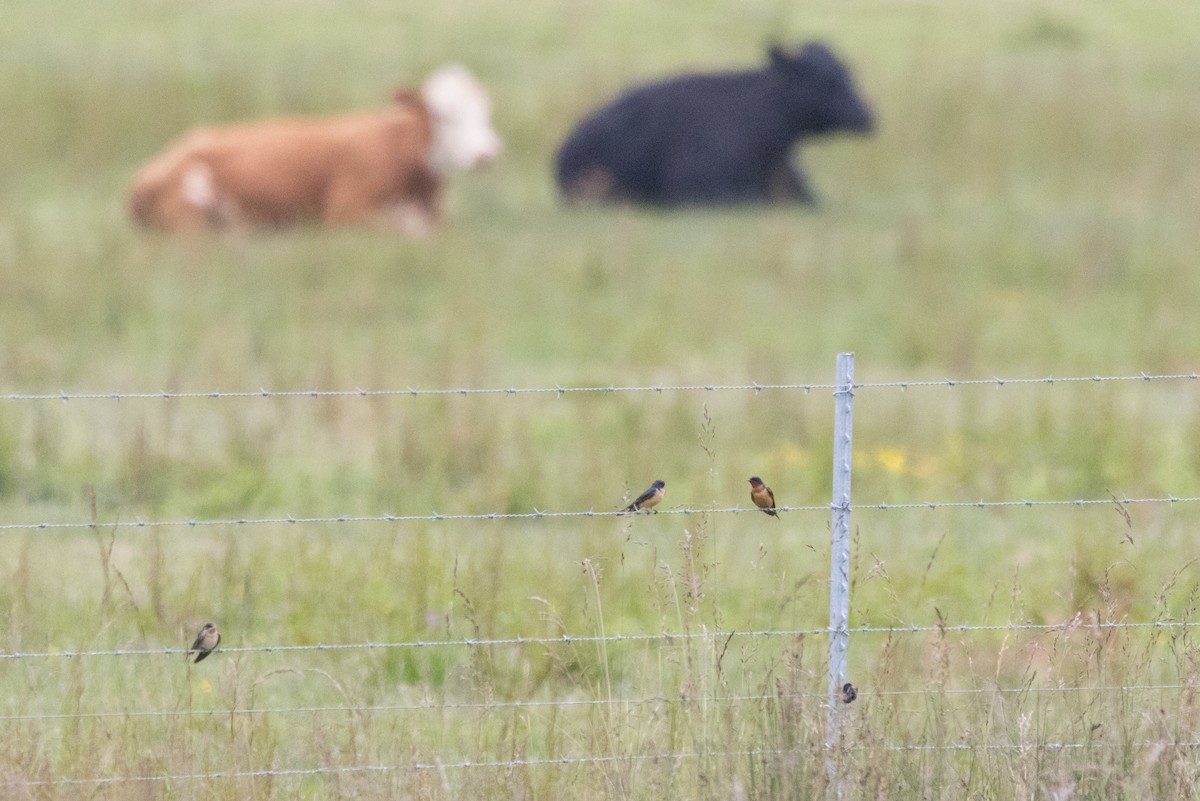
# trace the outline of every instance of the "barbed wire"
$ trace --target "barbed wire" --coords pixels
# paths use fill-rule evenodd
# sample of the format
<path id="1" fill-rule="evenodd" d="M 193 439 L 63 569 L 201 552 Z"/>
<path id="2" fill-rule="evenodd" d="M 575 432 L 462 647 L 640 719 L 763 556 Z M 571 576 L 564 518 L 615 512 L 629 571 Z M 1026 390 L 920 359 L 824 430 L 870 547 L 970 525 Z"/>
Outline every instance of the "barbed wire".
<path id="1" fill-rule="evenodd" d="M 510 512 L 446 514 L 435 512 L 424 514 L 398 515 L 393 514 L 304 517 L 293 516 L 265 518 L 163 520 L 159 521 L 59 522 L 0 524 L 0 530 L 14 530 L 72 528 L 114 528 L 185 527 L 278 524 L 389 522 L 475 521 L 628 516 L 632 514 L 619 510 L 547 511 L 535 509 L 530 512 Z M 700 514 L 762 512 L 756 507 L 751 508 L 731 507 L 726 508 L 678 507 L 674 508 L 661 508 L 639 514 Z M 779 511 L 829 511 L 830 505 L 777 507 Z"/>
<path id="2" fill-rule="evenodd" d="M 210 780 L 214 779 L 302 777 L 306 776 L 405 771 L 445 770 L 449 769 L 530 767 L 555 765 L 562 766 L 670 759 L 675 760 L 714 756 L 752 756 L 778 754 L 782 751 L 749 750 L 729 752 L 698 752 L 583 756 L 554 758 L 441 762 L 417 762 L 399 765 L 366 765 L 287 769 L 270 769 L 124 777 L 66 778 L 0 782 L 0 787 L 24 787 L 89 784 L 100 785 L 120 783 Z"/>
<path id="3" fill-rule="evenodd" d="M 221 651 L 229 653 L 359 650 L 409 648 L 460 647 L 489 647 L 493 646 L 606 643 L 705 639 L 717 637 L 768 637 L 825 634 L 824 628 L 803 630 L 769 630 L 734 632 L 675 632 L 601 635 L 577 635 L 565 634 L 556 636 L 528 637 L 521 636 L 489 639 L 473 638 L 446 640 L 288 645 L 244 646 L 220 647 Z M 0 653 L 0 660 L 28 658 L 65 658 L 103 656 L 176 656 L 189 652 L 187 648 L 119 649 L 84 651 L 18 652 Z"/>
<path id="4" fill-rule="evenodd" d="M 821 636 L 829 634 L 829 628 L 808 629 L 645 633 L 601 635 L 563 635 L 538 637 L 472 638 L 452 640 L 259 645 L 219 647 L 225 653 L 256 653 L 458 647 L 477 647 L 614 643 L 632 643 L 652 641 L 677 641 L 722 639 Z M 845 630 L 847 634 L 963 633 L 1001 631 L 1053 631 L 1127 629 L 1174 629 L 1200 627 L 1200 621 L 1166 620 L 1143 622 L 1090 622 L 1077 617 L 1057 624 L 1016 623 L 1002 624 L 956 624 L 869 626 L 852 627 Z M 192 651 L 185 648 L 158 648 L 93 650 L 85 651 L 0 652 L 0 660 L 51 658 L 154 656 L 177 657 Z"/>
<path id="5" fill-rule="evenodd" d="M 224 771 L 136 776 L 11 780 L 0 783 L 0 787 L 37 787 L 67 785 L 106 785 L 126 783 L 202 781 L 224 779 L 305 777 L 313 776 L 410 771 L 438 771 L 477 768 L 498 768 L 568 766 L 655 761 L 676 761 L 696 759 L 781 756 L 817 752 L 820 746 L 807 748 L 641 753 L 499 760 L 415 762 L 406 764 L 333 766 L 306 768 Z M 1190 749 L 1200 747 L 1200 741 L 1145 740 L 1140 742 L 1098 740 L 1088 742 L 976 743 L 853 745 L 847 749 L 854 752 L 886 751 L 978 751 L 1148 748 L 1165 744 L 1171 747 Z"/>
<path id="6" fill-rule="evenodd" d="M 983 500 L 973 501 L 881 503 L 851 504 L 849 508 L 854 511 L 927 509 L 966 508 L 1036 507 L 1045 506 L 1078 506 L 1124 504 L 1167 504 L 1184 503 L 1200 501 L 1200 496 L 1170 496 L 1147 498 L 1133 498 L 1113 496 L 1104 498 L 1037 500 L 1024 499 L 1016 500 L 987 501 Z"/>
<path id="7" fill-rule="evenodd" d="M 1 401 L 180 399 L 198 399 L 413 396 L 553 394 L 560 397 L 567 394 L 624 393 L 642 392 L 751 391 L 757 393 L 768 390 L 802 391 L 807 394 L 815 390 L 838 390 L 838 385 L 829 383 L 751 383 L 732 384 L 630 385 L 529 387 L 441 388 L 345 389 L 269 390 L 263 387 L 257 390 L 211 391 L 72 392 L 64 390 L 54 393 L 0 393 Z M 938 379 L 855 383 L 854 390 L 893 388 L 904 390 L 911 388 L 976 386 L 1041 385 L 1081 383 L 1200 380 L 1200 373 L 1154 374 L 1143 372 L 1136 375 L 1043 377 L 1032 378 Z"/>
<path id="8" fill-rule="evenodd" d="M 1071 750 L 1096 748 L 1101 749 L 1106 748 L 1113 749 L 1130 747 L 1135 748 L 1148 748 L 1163 745 L 1178 748 L 1200 748 L 1200 741 L 1145 740 L 1140 742 L 1113 742 L 1099 739 L 1091 742 L 1002 743 L 958 743 L 936 744 L 890 744 L 881 749 L 892 752 L 907 751 L 971 751 L 975 750 L 990 751 L 1023 750 Z M 867 746 L 862 746 L 851 750 L 874 750 Z"/>
<path id="9" fill-rule="evenodd" d="M 427 702 L 402 704 L 284 707 L 138 710 L 49 713 L 0 714 L 0 721 L 13 722 L 118 718 L 124 719 L 189 717 L 218 715 L 265 715 L 413 712 L 456 710 L 483 711 L 515 709 L 560 708 L 608 706 L 642 706 L 656 704 L 735 704 L 808 698 L 825 700 L 827 692 L 796 692 L 791 693 L 715 696 L 621 698 L 565 699 L 522 701 L 456 702 Z M 932 688 L 872 691 L 859 687 L 859 696 L 895 697 L 941 695 L 1048 694 L 1139 692 L 1196 689 L 1196 684 L 1143 684 L 1129 685 L 1023 687 Z"/>
<path id="10" fill-rule="evenodd" d="M 604 386 L 503 387 L 477 388 L 464 387 L 423 389 L 408 387 L 401 389 L 277 390 L 262 388 L 258 390 L 192 392 L 157 391 L 153 392 L 69 392 L 24 394 L 14 393 L 0 395 L 0 400 L 12 401 L 166 399 L 301 398 L 408 396 L 412 397 L 457 395 L 462 396 L 486 395 L 552 394 L 559 396 L 570 394 L 608 394 L 642 392 L 747 391 L 759 392 L 769 390 L 799 390 L 809 393 L 813 390 L 831 390 L 836 388 L 834 384 L 811 383 L 792 383 L 770 384 L 752 382 L 748 384 L 719 384 Z"/>
<path id="11" fill-rule="evenodd" d="M 960 380 L 952 379 L 880 382 L 855 384 L 854 389 L 898 388 L 904 390 L 911 388 L 941 387 L 952 388 L 960 386 L 991 386 L 1002 387 L 1008 385 L 1051 385 L 1061 383 L 1096 383 L 1111 382 L 1196 380 L 1200 379 L 1200 374 L 1195 372 L 1183 374 L 1151 374 L 1143 372 L 1137 375 L 1053 377 L 1005 379 L 1000 377 Z"/>
<path id="12" fill-rule="evenodd" d="M 536 508 L 530 512 L 452 513 L 355 515 L 347 514 L 333 516 L 206 519 L 85 521 L 10 523 L 0 524 L 0 531 L 13 530 L 93 529 L 236 526 L 296 524 L 391 523 L 454 521 L 484 521 L 608 517 L 629 517 L 635 514 L 617 510 L 544 511 Z M 1172 504 L 1200 502 L 1200 496 L 1170 496 L 1135 498 L 1121 497 L 1038 500 L 962 501 L 849 504 L 850 511 L 875 511 L 924 509 L 1071 506 L 1081 507 L 1096 505 Z M 686 507 L 658 508 L 637 515 L 658 514 L 677 515 L 761 513 L 758 507 Z M 776 506 L 777 512 L 828 512 L 836 508 L 833 504 Z"/>

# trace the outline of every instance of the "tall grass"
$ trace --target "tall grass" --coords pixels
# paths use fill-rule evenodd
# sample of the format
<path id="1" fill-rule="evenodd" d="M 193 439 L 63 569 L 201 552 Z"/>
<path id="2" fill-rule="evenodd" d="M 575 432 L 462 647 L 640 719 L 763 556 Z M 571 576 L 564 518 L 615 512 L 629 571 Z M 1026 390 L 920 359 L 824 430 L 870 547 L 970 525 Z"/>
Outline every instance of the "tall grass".
<path id="1" fill-rule="evenodd" d="M 192 667 L 178 653 L 0 659 L 0 795 L 5 797 L 420 798 L 800 798 L 826 792 L 826 758 L 837 760 L 845 798 L 1194 798 L 1196 648 L 1188 627 L 1110 628 L 1099 624 L 1195 620 L 1194 508 L 1117 500 L 1199 494 L 1197 387 L 1186 381 L 859 391 L 855 415 L 855 503 L 1114 497 L 1112 506 L 856 510 L 851 625 L 900 629 L 852 636 L 849 675 L 860 690 L 835 749 L 824 749 L 825 638 L 760 634 L 826 625 L 827 519 L 821 512 L 493 520 L 126 528 L 114 521 L 612 509 L 656 477 L 667 481 L 667 506 L 748 505 L 746 477 L 760 473 L 788 506 L 828 502 L 831 398 L 821 391 L 0 402 L 0 523 L 96 521 L 96 529 L 0 532 L 0 653 L 182 649 L 206 619 L 222 627 L 224 647 L 426 642 L 429 646 L 221 652 Z M 1196 369 L 1200 192 L 1197 12 L 1176 2 L 904 2 L 691 4 L 179 2 L 127 0 L 100 5 L 9 1 L 0 30 L 0 374 L 5 393 L 831 382 L 835 352 L 856 350 L 859 380 L 1192 372 Z M 423 241 L 356 229 L 176 239 L 134 231 L 124 217 L 124 192 L 134 168 L 189 126 L 251 117 L 372 107 L 445 60 L 464 60 L 492 90 L 507 154 L 494 169 L 454 180 L 446 226 Z M 880 115 L 878 136 L 810 144 L 802 153 L 823 207 L 689 212 L 562 208 L 549 167 L 556 144 L 580 115 L 633 82 L 685 69 L 757 64 L 767 42 L 826 38 L 848 60 Z M 165 780 L 43 785 L 20 782 L 162 776 Z M 578 640 L 600 634 L 693 634 L 663 639 Z M 327 773 L 180 778 L 313 768 Z"/>

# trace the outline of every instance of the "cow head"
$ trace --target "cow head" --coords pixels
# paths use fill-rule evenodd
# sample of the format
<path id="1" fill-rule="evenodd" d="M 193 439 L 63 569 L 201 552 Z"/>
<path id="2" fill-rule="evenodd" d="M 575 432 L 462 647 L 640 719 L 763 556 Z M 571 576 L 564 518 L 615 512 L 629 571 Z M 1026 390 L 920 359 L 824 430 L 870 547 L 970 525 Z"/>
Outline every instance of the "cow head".
<path id="1" fill-rule="evenodd" d="M 429 162 L 432 168 L 442 173 L 455 169 L 465 169 L 489 162 L 498 157 L 502 149 L 501 141 L 491 124 L 491 103 L 486 91 L 465 67 L 453 63 L 438 69 L 425 82 L 422 88 L 422 95 L 433 123 L 433 140 L 430 147 Z"/>
<path id="2" fill-rule="evenodd" d="M 791 106 L 797 117 L 797 123 L 801 133 L 816 134 L 840 130 L 863 133 L 872 132 L 874 125 L 873 112 L 858 93 L 849 70 L 825 44 L 814 42 L 805 45 L 793 56 L 773 46 L 770 51 L 770 71 L 784 80 Z"/>

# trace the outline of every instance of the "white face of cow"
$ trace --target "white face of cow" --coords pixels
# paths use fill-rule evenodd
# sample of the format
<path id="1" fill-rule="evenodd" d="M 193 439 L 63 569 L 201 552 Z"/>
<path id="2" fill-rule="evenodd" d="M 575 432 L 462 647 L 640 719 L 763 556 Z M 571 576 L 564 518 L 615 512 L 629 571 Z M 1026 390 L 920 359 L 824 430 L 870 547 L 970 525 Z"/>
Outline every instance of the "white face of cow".
<path id="1" fill-rule="evenodd" d="M 424 83 L 422 94 L 433 121 L 434 130 L 429 159 L 430 164 L 436 171 L 444 173 L 453 169 L 464 169 L 489 162 L 498 157 L 502 149 L 501 140 L 490 123 L 491 105 L 487 92 L 463 66 L 454 64 L 439 68 Z"/>

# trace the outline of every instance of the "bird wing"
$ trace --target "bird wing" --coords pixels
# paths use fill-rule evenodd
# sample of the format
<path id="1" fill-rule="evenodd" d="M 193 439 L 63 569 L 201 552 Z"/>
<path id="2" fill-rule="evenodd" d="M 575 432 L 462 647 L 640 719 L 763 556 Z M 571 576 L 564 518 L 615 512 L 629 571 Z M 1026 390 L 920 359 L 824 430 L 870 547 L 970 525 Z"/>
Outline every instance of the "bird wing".
<path id="1" fill-rule="evenodd" d="M 636 499 L 631 505 L 635 507 L 639 506 L 651 498 L 656 494 L 656 488 L 652 485 Z"/>

